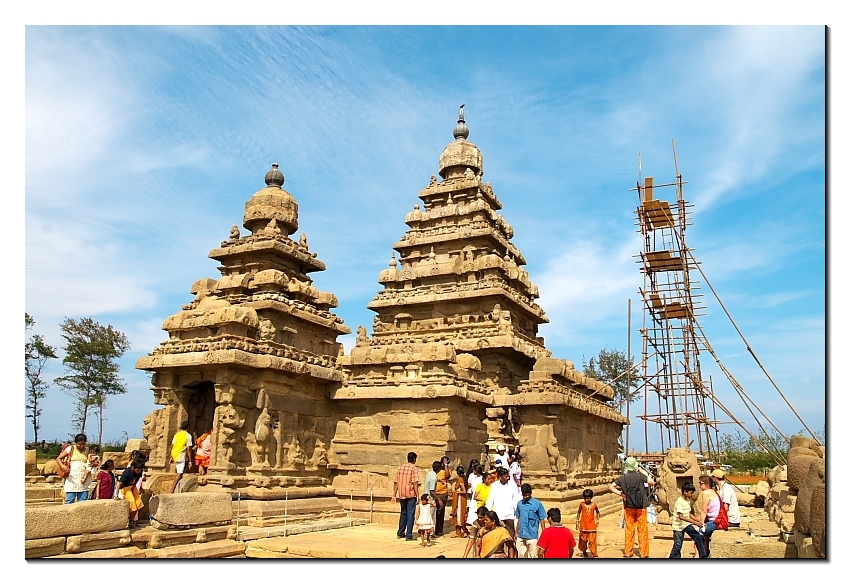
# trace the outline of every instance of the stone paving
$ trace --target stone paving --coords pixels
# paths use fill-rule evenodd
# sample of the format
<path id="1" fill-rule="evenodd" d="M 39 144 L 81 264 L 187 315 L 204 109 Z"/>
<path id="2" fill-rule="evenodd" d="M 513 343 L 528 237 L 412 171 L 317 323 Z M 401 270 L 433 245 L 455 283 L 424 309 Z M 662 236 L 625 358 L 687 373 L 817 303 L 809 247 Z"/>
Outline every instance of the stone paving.
<path id="1" fill-rule="evenodd" d="M 465 538 L 453 538 L 448 530 L 445 536 L 437 538 L 431 547 L 421 547 L 419 541 L 407 541 L 396 538 L 396 528 L 390 525 L 376 524 L 367 524 L 362 526 L 282 537 L 248 541 L 246 555 L 252 558 L 434 558 L 442 554 L 447 558 L 462 558 L 467 542 Z M 601 518 L 598 547 L 600 558 L 608 559 L 623 558 L 622 545 L 624 530 L 619 528 L 619 514 Z M 672 544 L 668 525 L 656 529 L 650 524 L 650 558 L 667 558 Z M 682 555 L 689 558 L 691 550 L 687 544 Z"/>

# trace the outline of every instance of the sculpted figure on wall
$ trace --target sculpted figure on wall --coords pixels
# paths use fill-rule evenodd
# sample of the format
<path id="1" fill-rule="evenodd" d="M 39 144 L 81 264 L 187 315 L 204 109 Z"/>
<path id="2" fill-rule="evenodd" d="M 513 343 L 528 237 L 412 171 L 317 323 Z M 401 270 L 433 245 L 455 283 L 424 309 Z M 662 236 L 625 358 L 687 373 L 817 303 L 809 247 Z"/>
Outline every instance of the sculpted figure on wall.
<path id="1" fill-rule="evenodd" d="M 257 419 L 254 433 L 249 433 L 246 437 L 246 443 L 251 454 L 253 467 L 262 467 L 266 468 L 270 467 L 268 462 L 267 449 L 268 443 L 271 436 L 271 417 L 267 408 L 264 408 Z"/>
<path id="2" fill-rule="evenodd" d="M 558 473 L 565 461 L 561 456 L 558 448 L 556 435 L 555 437 L 554 432 L 550 427 L 550 431 L 547 444 L 547 453 L 551 472 Z"/>
<path id="3" fill-rule="evenodd" d="M 321 438 L 317 437 L 311 460 L 312 467 L 327 466 L 328 462 L 327 450 L 325 445 Z"/>
<path id="4" fill-rule="evenodd" d="M 261 317 L 260 321 L 260 325 L 258 334 L 259 336 L 259 340 L 266 341 L 275 341 L 276 330 L 274 326 L 270 320 Z"/>
<path id="5" fill-rule="evenodd" d="M 232 242 L 233 241 L 240 239 L 240 233 L 239 229 L 237 225 L 233 225 L 231 228 L 229 238 Z"/>
<path id="6" fill-rule="evenodd" d="M 220 439 L 218 440 L 219 450 L 217 458 L 224 461 L 229 470 L 236 468 L 235 448 L 239 441 L 238 430 L 244 426 L 245 420 L 236 407 L 229 403 L 218 408 L 218 417 L 220 421 Z"/>
<path id="7" fill-rule="evenodd" d="M 276 219 L 272 218 L 266 227 L 264 231 L 267 236 L 274 237 L 279 236 L 283 233 L 277 223 Z"/>
<path id="8" fill-rule="evenodd" d="M 363 346 L 368 344 L 368 338 L 366 329 L 363 325 L 359 325 L 357 329 L 357 333 L 356 346 Z"/>
<path id="9" fill-rule="evenodd" d="M 148 443 L 151 448 L 151 458 L 150 460 L 152 464 L 161 465 L 166 462 L 167 445 L 164 438 L 166 431 L 164 413 L 166 409 L 156 409 L 144 418 L 142 432 L 143 437 Z"/>
<path id="10" fill-rule="evenodd" d="M 293 435 L 290 441 L 284 445 L 284 454 L 286 461 L 286 467 L 292 467 L 298 465 L 305 465 L 307 461 L 306 455 L 300 445 L 297 435 Z"/>

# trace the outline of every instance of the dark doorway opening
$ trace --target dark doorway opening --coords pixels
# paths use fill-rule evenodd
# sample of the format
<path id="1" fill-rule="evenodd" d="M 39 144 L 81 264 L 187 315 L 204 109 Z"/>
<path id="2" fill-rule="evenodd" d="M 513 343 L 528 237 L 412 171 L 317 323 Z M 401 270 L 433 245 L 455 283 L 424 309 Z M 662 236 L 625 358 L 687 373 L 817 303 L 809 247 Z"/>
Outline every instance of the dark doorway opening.
<path id="1" fill-rule="evenodd" d="M 215 398 L 214 383 L 210 381 L 204 381 L 194 385 L 186 387 L 192 390 L 187 403 L 187 409 L 189 424 L 189 432 L 195 439 L 205 432 L 209 432 L 213 428 L 215 408 Z"/>

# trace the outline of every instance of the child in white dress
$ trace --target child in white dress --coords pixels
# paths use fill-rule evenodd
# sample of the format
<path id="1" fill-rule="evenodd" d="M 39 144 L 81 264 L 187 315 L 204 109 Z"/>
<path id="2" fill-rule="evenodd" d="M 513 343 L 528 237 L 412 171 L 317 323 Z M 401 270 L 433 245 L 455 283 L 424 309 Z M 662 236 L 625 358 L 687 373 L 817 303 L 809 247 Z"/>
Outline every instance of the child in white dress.
<path id="1" fill-rule="evenodd" d="M 430 500 L 428 494 L 422 494 L 420 501 L 416 508 L 415 515 L 415 523 L 421 538 L 421 546 L 431 546 L 432 542 L 431 538 L 435 528 L 435 523 L 436 505 L 434 501 Z"/>

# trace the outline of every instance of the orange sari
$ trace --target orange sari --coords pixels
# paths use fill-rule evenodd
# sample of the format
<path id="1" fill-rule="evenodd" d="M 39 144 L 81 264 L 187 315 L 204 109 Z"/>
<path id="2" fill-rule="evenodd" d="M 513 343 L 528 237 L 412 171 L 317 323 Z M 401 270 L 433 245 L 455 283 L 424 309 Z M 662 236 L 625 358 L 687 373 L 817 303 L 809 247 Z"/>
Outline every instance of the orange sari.
<path id="1" fill-rule="evenodd" d="M 198 438 L 197 444 L 197 448 L 195 456 L 195 462 L 198 466 L 208 468 L 209 468 L 211 448 L 210 433 L 206 432 Z"/>

